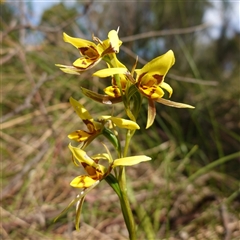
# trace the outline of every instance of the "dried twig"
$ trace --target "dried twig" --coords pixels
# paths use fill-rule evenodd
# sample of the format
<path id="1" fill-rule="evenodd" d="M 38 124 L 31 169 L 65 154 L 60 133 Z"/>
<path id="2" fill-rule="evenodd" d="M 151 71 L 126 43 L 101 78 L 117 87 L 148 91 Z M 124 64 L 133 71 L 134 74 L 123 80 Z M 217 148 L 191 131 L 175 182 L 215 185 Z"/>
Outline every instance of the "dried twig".
<path id="1" fill-rule="evenodd" d="M 152 31 L 143 33 L 130 36 L 121 38 L 121 39 L 123 42 L 127 42 L 136 41 L 137 40 L 146 38 L 163 36 L 172 35 L 186 34 L 198 31 L 200 31 L 209 27 L 210 27 L 210 25 L 205 23 L 206 24 L 203 24 L 186 28 L 174 29 L 164 30 L 156 31 Z"/>
<path id="2" fill-rule="evenodd" d="M 6 122 L 2 123 L 1 128 L 2 130 L 5 129 L 9 128 L 22 123 L 28 120 L 41 115 L 41 111 L 37 110 L 34 111 L 28 114 L 23 115 L 13 119 Z M 48 113 L 54 111 L 62 109 L 65 109 L 69 107 L 69 103 L 60 103 L 58 104 L 57 104 L 50 106 L 47 107 L 46 110 Z"/>
<path id="3" fill-rule="evenodd" d="M 220 211 L 223 223 L 223 224 L 225 231 L 225 235 L 224 240 L 231 240 L 232 232 L 231 228 L 229 228 L 229 215 L 225 204 L 223 203 L 221 203 L 220 207 Z"/>
<path id="4" fill-rule="evenodd" d="M 201 85 L 207 85 L 214 86 L 218 85 L 218 82 L 216 81 L 207 80 L 201 79 L 197 79 L 188 77 L 184 77 L 180 76 L 170 73 L 167 76 L 172 79 L 176 80 L 177 81 L 187 82 Z"/>

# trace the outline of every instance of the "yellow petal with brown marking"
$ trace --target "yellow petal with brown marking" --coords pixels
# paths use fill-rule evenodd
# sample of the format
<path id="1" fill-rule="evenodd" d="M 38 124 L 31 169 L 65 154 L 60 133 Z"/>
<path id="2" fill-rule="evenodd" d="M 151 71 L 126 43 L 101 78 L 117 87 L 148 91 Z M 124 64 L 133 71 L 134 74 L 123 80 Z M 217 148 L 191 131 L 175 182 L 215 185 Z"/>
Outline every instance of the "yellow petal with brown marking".
<path id="1" fill-rule="evenodd" d="M 70 185 L 73 187 L 80 188 L 88 188 L 92 186 L 97 180 L 95 180 L 88 176 L 79 176 L 75 178 L 71 181 Z"/>

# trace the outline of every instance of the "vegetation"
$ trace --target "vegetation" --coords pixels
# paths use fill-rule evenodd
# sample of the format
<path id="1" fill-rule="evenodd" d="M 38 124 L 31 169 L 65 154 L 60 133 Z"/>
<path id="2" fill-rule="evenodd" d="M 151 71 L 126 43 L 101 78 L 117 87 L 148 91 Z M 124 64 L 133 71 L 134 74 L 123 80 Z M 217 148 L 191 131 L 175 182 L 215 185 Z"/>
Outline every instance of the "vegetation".
<path id="1" fill-rule="evenodd" d="M 172 100 L 189 103 L 195 106 L 195 110 L 174 109 L 158 104 L 156 121 L 146 134 L 145 126 L 147 109 L 141 112 L 141 129 L 137 133 L 131 150 L 133 154 L 144 154 L 152 157 L 153 161 L 127 168 L 130 200 L 138 227 L 138 239 L 235 239 L 239 236 L 240 188 L 239 176 L 240 168 L 239 135 L 239 32 L 230 25 L 231 8 L 238 4 L 221 1 L 223 19 L 218 37 L 212 37 L 213 28 L 204 22 L 204 13 L 216 7 L 208 1 L 163 1 L 159 3 L 155 1 L 133 1 L 107 3 L 90 1 L 72 4 L 56 3 L 44 12 L 39 23 L 35 25 L 29 20 L 35 4 L 19 2 L 1 4 L 1 107 L 1 154 L 2 158 L 1 173 L 1 239 L 12 239 L 127 239 L 127 234 L 119 205 L 111 188 L 105 183 L 92 190 L 87 196 L 82 213 L 82 222 L 80 232 L 75 231 L 73 222 L 75 211 L 74 207 L 56 223 L 52 221 L 78 192 L 68 184 L 79 173 L 72 163 L 68 148 L 68 134 L 79 127 L 79 119 L 70 107 L 69 100 L 71 96 L 79 100 L 89 111 L 93 109 L 97 116 L 111 114 L 111 109 L 83 98 L 79 85 L 98 92 L 110 83 L 96 77 L 89 83 L 92 74 L 99 66 L 79 76 L 63 74 L 54 64 L 59 63 L 69 65 L 78 57 L 74 48 L 62 41 L 62 32 L 91 40 L 91 33 L 103 39 L 110 30 L 120 26 L 119 37 L 123 42 L 121 59 L 130 66 L 134 64 L 136 56 L 131 49 L 139 56 L 138 67 L 142 67 L 146 62 L 172 48 L 177 61 L 167 76 L 168 82 L 174 89 Z M 121 108 L 116 104 L 114 110 L 120 112 Z M 94 149 L 103 147 L 95 143 Z"/>

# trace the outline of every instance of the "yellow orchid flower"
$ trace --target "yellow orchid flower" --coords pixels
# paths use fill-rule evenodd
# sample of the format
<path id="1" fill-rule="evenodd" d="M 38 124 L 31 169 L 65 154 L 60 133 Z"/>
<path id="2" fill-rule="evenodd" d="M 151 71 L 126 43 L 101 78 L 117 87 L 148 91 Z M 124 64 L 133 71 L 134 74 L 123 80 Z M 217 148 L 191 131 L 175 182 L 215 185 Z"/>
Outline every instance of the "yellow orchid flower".
<path id="1" fill-rule="evenodd" d="M 69 43 L 71 44 L 79 50 L 81 57 L 74 62 L 72 66 L 63 65 L 59 64 L 56 64 L 63 72 L 71 74 L 75 74 L 79 75 L 81 72 L 91 68 L 100 62 L 103 57 L 108 54 L 117 53 L 119 52 L 119 47 L 121 46 L 122 42 L 119 40 L 118 35 L 118 31 L 112 30 L 108 33 L 108 39 L 102 41 L 98 38 L 94 36 L 93 35 L 93 40 L 97 42 L 97 45 L 93 42 L 83 39 L 71 37 L 65 33 L 63 33 L 63 37 L 64 41 Z"/>
<path id="2" fill-rule="evenodd" d="M 96 136 L 100 134 L 103 127 L 101 123 L 97 122 L 95 122 L 89 112 L 76 100 L 71 97 L 70 99 L 70 103 L 79 117 L 80 117 L 87 127 L 88 131 L 80 130 L 75 131 L 69 134 L 68 137 L 69 138 L 78 142 L 86 142 L 91 139 L 96 137 Z"/>
<path id="3" fill-rule="evenodd" d="M 106 173 L 107 172 L 106 168 L 102 165 L 98 164 L 98 160 L 89 157 L 86 152 L 79 148 L 74 147 L 69 144 L 69 148 L 71 151 L 73 155 L 74 162 L 76 165 L 79 161 L 84 168 L 88 175 L 82 175 L 75 178 L 74 178 L 70 184 L 71 186 L 79 188 L 88 188 L 92 186 L 96 181 L 101 180 Z"/>
<path id="4" fill-rule="evenodd" d="M 90 142 L 96 137 L 102 133 L 106 136 L 109 134 L 104 126 L 108 121 L 111 121 L 113 125 L 114 125 L 120 128 L 123 128 L 131 130 L 135 130 L 140 129 L 139 125 L 133 121 L 121 118 L 106 115 L 99 117 L 99 121 L 94 121 L 92 117 L 88 111 L 76 100 L 71 97 L 70 99 L 70 103 L 79 117 L 80 117 L 87 127 L 88 131 L 81 130 L 77 130 L 69 134 L 68 137 L 69 139 L 74 140 L 78 142 L 82 142 L 86 145 Z"/>
<path id="5" fill-rule="evenodd" d="M 169 92 L 169 96 L 171 96 L 173 91 L 171 87 L 166 82 L 165 84 L 164 79 L 167 73 L 171 67 L 175 62 L 175 60 L 174 55 L 172 50 L 171 50 L 166 53 L 154 59 L 148 63 L 141 69 L 136 69 L 135 71 L 137 74 L 136 83 L 139 90 L 142 94 L 151 99 L 155 100 L 162 97 L 164 94 L 164 90 L 163 92 L 162 88 L 168 91 Z"/>
<path id="6" fill-rule="evenodd" d="M 137 75 L 136 80 L 136 85 L 138 89 L 142 94 L 148 98 L 148 117 L 147 124 L 146 128 L 148 128 L 152 125 L 156 115 L 156 110 L 154 102 L 158 102 L 168 106 L 179 108 L 194 108 L 193 106 L 186 104 L 170 101 L 162 98 L 164 94 L 163 88 L 169 93 L 169 97 L 171 97 L 173 91 L 170 85 L 164 82 L 164 78 L 171 67 L 175 62 L 174 52 L 170 49 L 168 52 L 154 59 L 148 63 L 141 69 L 136 69 L 135 71 Z"/>
<path id="7" fill-rule="evenodd" d="M 103 69 L 96 72 L 93 75 L 101 77 L 105 77 L 118 74 L 121 75 L 125 75 L 129 82 L 127 83 L 134 84 L 140 93 L 144 96 L 148 98 L 148 117 L 146 129 L 152 125 L 156 115 L 155 101 L 168 106 L 179 108 L 194 108 L 193 106 L 168 100 L 161 98 L 165 95 L 163 89 L 169 93 L 170 98 L 173 92 L 173 91 L 170 85 L 164 82 L 164 78 L 171 67 L 175 62 L 174 52 L 170 49 L 168 52 L 154 59 L 148 63 L 141 69 L 134 69 L 137 75 L 135 80 L 130 72 L 124 67 L 120 66 L 113 68 Z M 119 92 L 119 88 L 114 85 L 106 89 L 105 92 L 106 93 L 113 97 L 118 96 Z"/>
<path id="8" fill-rule="evenodd" d="M 88 175 L 81 175 L 73 179 L 70 184 L 73 187 L 83 189 L 79 195 L 74 199 L 70 203 L 55 220 L 62 214 L 68 210 L 72 205 L 76 203 L 76 215 L 75 226 L 78 231 L 79 227 L 81 211 L 84 200 L 88 192 L 89 192 L 96 186 L 105 178 L 111 175 L 113 177 L 111 174 L 112 169 L 119 166 L 129 166 L 137 164 L 143 162 L 151 160 L 150 157 L 144 155 L 121 158 L 113 160 L 111 155 L 107 153 L 103 154 L 98 154 L 94 156 L 89 157 L 85 151 L 79 148 L 73 146 L 69 143 L 69 148 L 73 155 L 74 162 L 79 162 L 84 168 Z M 108 160 L 109 164 L 108 168 L 98 163 L 101 160 Z"/>
<path id="9" fill-rule="evenodd" d="M 135 165 L 142 162 L 151 160 L 151 158 L 147 156 L 143 155 L 120 158 L 113 160 L 111 156 L 107 153 L 103 154 L 98 154 L 94 156 L 90 157 L 89 157 L 85 151 L 79 148 L 75 147 L 74 147 L 70 144 L 69 143 L 69 148 L 71 151 L 73 155 L 74 161 L 76 164 L 79 163 L 83 166 L 88 175 L 81 175 L 75 178 L 71 181 L 70 185 L 77 188 L 88 188 L 90 187 L 98 181 L 100 181 L 110 173 L 112 169 L 118 166 L 130 166 Z M 99 163 L 99 160 L 108 160 L 109 164 L 109 167 L 107 168 Z"/>

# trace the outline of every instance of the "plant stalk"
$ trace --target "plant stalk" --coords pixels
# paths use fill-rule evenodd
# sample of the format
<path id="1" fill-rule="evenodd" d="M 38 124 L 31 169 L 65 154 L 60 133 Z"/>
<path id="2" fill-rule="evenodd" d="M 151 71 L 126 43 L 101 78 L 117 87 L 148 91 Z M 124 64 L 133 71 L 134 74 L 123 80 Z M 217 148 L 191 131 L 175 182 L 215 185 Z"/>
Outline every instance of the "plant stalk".
<path id="1" fill-rule="evenodd" d="M 122 165 L 119 169 L 118 181 L 121 192 L 121 196 L 122 195 L 120 200 L 121 204 L 121 206 L 124 218 L 129 234 L 129 239 L 132 240 L 136 240 L 136 230 L 135 223 L 130 204 L 127 192 L 127 187 L 126 178 L 125 167 L 123 166 Z M 131 139 L 135 132 L 135 130 L 128 130 L 126 136 L 125 146 L 124 148 L 123 157 L 126 157 L 130 143 Z"/>
<path id="2" fill-rule="evenodd" d="M 136 240 L 136 232 L 135 223 L 132 212 L 129 200 L 127 193 L 126 179 L 125 168 L 126 167 L 121 166 L 119 170 L 119 177 L 118 181 L 122 196 L 120 200 L 121 204 L 122 211 L 124 218 L 129 234 L 129 239 L 132 240 Z"/>

